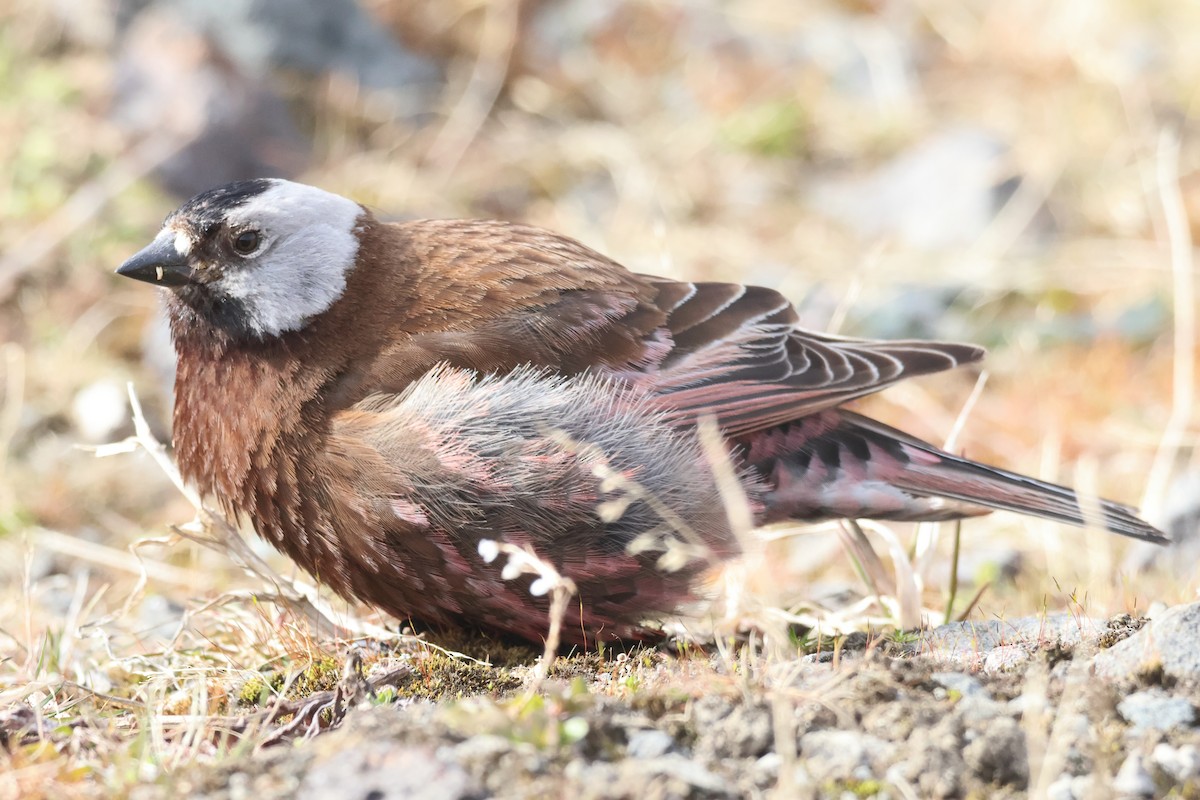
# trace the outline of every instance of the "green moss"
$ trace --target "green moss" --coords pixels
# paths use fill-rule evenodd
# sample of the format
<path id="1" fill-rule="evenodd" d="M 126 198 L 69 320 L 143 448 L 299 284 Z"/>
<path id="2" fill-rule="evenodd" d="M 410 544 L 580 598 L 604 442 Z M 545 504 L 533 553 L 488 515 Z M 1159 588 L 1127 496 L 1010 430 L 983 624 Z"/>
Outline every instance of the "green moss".
<path id="1" fill-rule="evenodd" d="M 840 797 L 847 793 L 851 794 L 856 797 L 867 798 L 878 796 L 886 789 L 886 784 L 879 780 L 873 779 L 860 780 L 848 779 L 825 782 L 822 787 L 822 793 L 827 796 Z"/>
<path id="2" fill-rule="evenodd" d="M 413 673 L 408 680 L 396 687 L 396 697 L 424 699 L 434 701 L 446 699 L 458 699 L 482 694 L 491 695 L 504 694 L 515 690 L 522 685 L 522 680 L 511 673 L 508 669 L 456 658 L 438 653 L 432 653 L 414 662 Z"/>
<path id="3" fill-rule="evenodd" d="M 291 698 L 303 698 L 318 692 L 334 689 L 340 680 L 342 672 L 342 661 L 334 656 L 324 656 L 308 663 L 299 673 L 287 670 L 282 670 L 251 678 L 242 687 L 237 694 L 239 705 L 263 705 L 286 690 L 286 697 Z"/>
<path id="4" fill-rule="evenodd" d="M 783 99 L 737 110 L 726 119 L 721 128 L 722 137 L 736 148 L 767 156 L 794 156 L 803 152 L 806 143 L 809 121 L 803 108 L 795 100 Z"/>

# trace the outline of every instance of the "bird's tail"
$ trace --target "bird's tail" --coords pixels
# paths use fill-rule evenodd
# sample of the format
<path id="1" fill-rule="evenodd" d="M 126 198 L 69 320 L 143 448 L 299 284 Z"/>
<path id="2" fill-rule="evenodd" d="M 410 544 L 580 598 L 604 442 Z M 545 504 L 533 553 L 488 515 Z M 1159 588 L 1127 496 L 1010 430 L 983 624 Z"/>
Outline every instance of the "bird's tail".
<path id="1" fill-rule="evenodd" d="M 1093 525 L 1121 535 L 1157 543 L 1168 542 L 1164 534 L 1138 517 L 1133 508 L 1103 499 L 1083 503 L 1071 489 L 953 455 L 898 430 L 850 412 L 833 409 L 760 434 L 746 442 L 746 458 L 772 488 L 765 497 L 767 520 L 851 517 L 915 521 L 952 519 L 984 513 L 988 510 L 1005 510 L 1081 526 Z"/>

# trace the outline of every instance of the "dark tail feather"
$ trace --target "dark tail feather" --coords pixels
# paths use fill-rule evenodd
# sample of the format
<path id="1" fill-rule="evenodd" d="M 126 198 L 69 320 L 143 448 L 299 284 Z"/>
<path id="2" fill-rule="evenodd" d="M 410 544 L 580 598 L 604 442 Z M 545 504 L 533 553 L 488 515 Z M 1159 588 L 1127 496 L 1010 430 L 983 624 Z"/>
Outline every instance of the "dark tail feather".
<path id="1" fill-rule="evenodd" d="M 776 485 L 766 497 L 768 520 L 845 516 L 905 520 L 938 520 L 970 515 L 982 508 L 1015 512 L 1080 526 L 1094 524 L 1121 535 L 1161 544 L 1170 542 L 1164 534 L 1138 517 L 1134 508 L 1100 498 L 1081 507 L 1077 494 L 1071 489 L 955 456 L 898 430 L 850 412 L 836 410 L 805 418 L 749 446 L 748 460 Z"/>

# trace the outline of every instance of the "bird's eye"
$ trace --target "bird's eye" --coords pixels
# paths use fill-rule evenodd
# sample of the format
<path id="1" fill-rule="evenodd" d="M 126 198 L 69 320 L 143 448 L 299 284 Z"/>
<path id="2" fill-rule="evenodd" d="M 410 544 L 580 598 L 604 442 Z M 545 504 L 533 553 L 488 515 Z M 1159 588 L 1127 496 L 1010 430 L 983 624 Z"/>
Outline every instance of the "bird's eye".
<path id="1" fill-rule="evenodd" d="M 233 250 L 242 255 L 247 255 L 257 250 L 260 245 L 262 238 L 260 233 L 255 230 L 244 230 L 236 235 L 232 241 Z"/>

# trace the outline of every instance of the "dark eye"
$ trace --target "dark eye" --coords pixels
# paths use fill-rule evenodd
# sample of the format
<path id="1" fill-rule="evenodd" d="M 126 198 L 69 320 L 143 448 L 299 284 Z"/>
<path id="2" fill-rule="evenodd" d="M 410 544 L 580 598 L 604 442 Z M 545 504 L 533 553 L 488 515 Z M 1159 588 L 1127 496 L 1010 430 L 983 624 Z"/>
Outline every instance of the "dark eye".
<path id="1" fill-rule="evenodd" d="M 246 230 L 239 233 L 233 238 L 232 243 L 233 249 L 238 253 L 242 255 L 247 255 L 257 250 L 260 245 L 262 237 L 258 231 L 252 230 Z"/>

